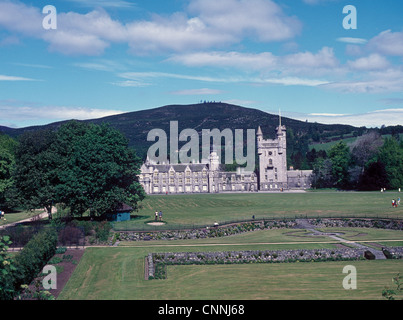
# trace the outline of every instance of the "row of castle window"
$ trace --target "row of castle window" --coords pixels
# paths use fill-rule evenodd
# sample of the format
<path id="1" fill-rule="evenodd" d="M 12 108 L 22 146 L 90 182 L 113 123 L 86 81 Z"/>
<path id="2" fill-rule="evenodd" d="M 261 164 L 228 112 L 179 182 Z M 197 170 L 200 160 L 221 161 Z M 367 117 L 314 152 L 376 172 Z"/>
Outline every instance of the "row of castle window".
<path id="1" fill-rule="evenodd" d="M 197 184 L 192 190 L 191 186 L 185 186 L 185 190 L 181 185 L 177 189 L 173 186 L 169 186 L 169 188 L 162 186 L 162 188 L 159 188 L 159 186 L 155 186 L 153 187 L 153 191 L 154 193 L 158 193 L 160 192 L 165 193 L 169 190 L 170 193 L 183 192 L 193 192 L 197 192 L 204 191 L 204 192 L 208 191 L 208 187 L 207 185 L 203 185 L 201 190 Z M 245 190 L 245 185 L 232 185 L 230 186 L 222 185 L 222 189 L 223 191 L 230 190 Z M 215 190 L 215 186 L 213 184 L 213 191 Z M 249 188 L 254 189 L 253 185 Z"/>
<path id="2" fill-rule="evenodd" d="M 166 184 L 167 182 L 167 177 L 166 173 L 163 173 L 161 177 L 158 175 L 154 175 L 153 178 L 154 183 L 158 183 L 160 179 L 161 178 L 162 178 L 162 183 Z M 170 185 L 175 183 L 175 178 L 170 175 L 169 180 Z M 193 181 L 194 183 L 198 183 L 199 182 L 199 178 L 197 175 L 193 177 Z M 177 178 L 179 183 L 183 183 L 183 177 L 180 173 L 178 178 Z M 207 176 L 205 175 L 204 174 L 200 180 L 204 183 L 207 181 Z M 224 182 L 230 179 L 226 176 L 222 176 L 222 181 Z M 191 183 L 191 181 L 192 177 L 186 177 L 186 183 Z M 245 176 L 241 175 L 238 181 L 245 181 Z M 235 181 L 237 180 L 235 175 L 231 175 L 231 181 Z M 254 181 L 254 175 L 251 175 L 249 180 Z M 142 174 L 140 177 L 140 181 L 141 181 L 145 178 Z M 148 178 L 148 175 L 144 176 Z"/>

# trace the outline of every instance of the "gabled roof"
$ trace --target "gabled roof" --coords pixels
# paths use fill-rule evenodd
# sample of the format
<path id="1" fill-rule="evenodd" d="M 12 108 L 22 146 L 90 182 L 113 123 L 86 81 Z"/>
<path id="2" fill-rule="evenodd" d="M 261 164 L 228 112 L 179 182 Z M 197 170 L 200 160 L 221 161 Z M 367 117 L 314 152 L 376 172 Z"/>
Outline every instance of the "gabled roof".
<path id="1" fill-rule="evenodd" d="M 133 210 L 134 209 L 130 206 L 124 203 L 121 203 L 116 210 L 117 213 L 125 212 L 129 212 Z"/>
<path id="2" fill-rule="evenodd" d="M 158 170 L 158 172 L 165 173 L 170 172 L 168 171 L 173 170 L 176 172 L 185 172 L 188 167 L 192 172 L 200 172 L 204 169 L 208 170 L 208 165 L 206 164 L 177 164 L 173 165 L 167 164 L 156 164 L 158 165 L 153 165 L 151 166 L 155 169 L 153 171 Z"/>

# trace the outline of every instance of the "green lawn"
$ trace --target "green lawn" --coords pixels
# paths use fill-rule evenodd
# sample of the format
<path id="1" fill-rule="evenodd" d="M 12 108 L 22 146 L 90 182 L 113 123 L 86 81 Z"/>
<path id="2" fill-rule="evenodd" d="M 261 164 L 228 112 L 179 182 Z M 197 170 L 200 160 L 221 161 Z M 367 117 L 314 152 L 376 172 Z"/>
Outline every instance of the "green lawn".
<path id="1" fill-rule="evenodd" d="M 399 230 L 391 230 L 372 228 L 326 228 L 322 229 L 317 229 L 329 233 L 341 233 L 340 238 L 341 237 L 347 240 L 361 242 L 371 246 L 372 243 L 376 243 L 382 246 L 391 246 L 389 247 L 398 246 L 403 246 L 403 231 Z"/>
<path id="2" fill-rule="evenodd" d="M 187 225 L 191 227 L 210 225 L 216 222 L 221 223 L 232 221 L 250 219 L 254 216 L 258 218 L 280 218 L 285 217 L 292 218 L 304 216 L 315 217 L 403 217 L 403 207 L 393 208 L 391 204 L 391 199 L 399 197 L 399 192 L 332 192 L 278 193 L 265 193 L 215 194 L 183 195 L 161 195 L 148 196 L 142 203 L 142 207 L 136 214 L 141 217 L 127 222 L 115 223 L 115 230 L 127 230 L 138 229 L 151 230 L 156 228 L 145 224 L 153 219 L 155 211 L 163 210 L 163 218 L 167 225 L 156 229 L 171 228 Z"/>
<path id="3" fill-rule="evenodd" d="M 307 231 L 298 229 L 279 229 L 275 230 L 262 230 L 220 238 L 187 240 L 122 242 L 118 247 L 100 248 L 87 248 L 73 275 L 58 299 L 109 299 L 135 300 L 192 299 L 247 299 L 382 299 L 381 293 L 384 288 L 392 285 L 391 279 L 399 272 L 403 275 L 403 260 L 387 260 L 340 262 L 326 262 L 228 265 L 168 266 L 168 278 L 164 280 L 144 280 L 144 257 L 153 252 L 215 251 L 262 250 L 333 248 L 337 245 L 330 237 L 312 237 Z M 163 210 L 166 226 L 183 225 L 203 225 L 226 221 L 264 217 L 269 218 L 294 217 L 402 217 L 402 208 L 392 208 L 390 202 L 399 193 L 389 192 L 384 193 L 376 192 L 361 193 L 351 192 L 308 192 L 296 193 L 221 194 L 162 196 L 149 196 L 143 203 L 143 207 L 137 214 L 141 217 L 132 221 L 114 224 L 116 229 L 127 226 L 140 228 L 146 226 L 145 222 L 153 219 L 154 210 Z M 365 241 L 390 246 L 403 245 L 403 231 L 357 228 L 324 228 L 324 232 L 339 232 L 346 240 Z M 341 283 L 346 275 L 342 273 L 343 266 L 354 264 L 358 273 L 358 290 L 345 290 Z M 386 242 L 390 240 L 399 240 L 399 242 Z"/>
<path id="4" fill-rule="evenodd" d="M 5 215 L 6 220 L 2 219 L 1 221 L 0 219 L 0 226 L 20 221 L 26 219 L 31 218 L 35 215 L 42 213 L 45 210 L 41 209 L 37 209 L 39 210 L 29 211 L 20 211 L 10 212 L 6 212 Z"/>
<path id="5" fill-rule="evenodd" d="M 59 297 L 60 300 L 66 299 L 93 300 L 101 299 L 116 300 L 162 300 L 166 299 L 177 300 L 190 300 L 208 299 L 212 300 L 235 299 L 253 300 L 258 299 L 372 299 L 382 299 L 381 292 L 387 286 L 392 287 L 391 279 L 399 272 L 403 274 L 403 260 L 384 260 L 344 262 L 283 263 L 273 264 L 215 265 L 197 266 L 168 266 L 168 278 L 164 280 L 144 280 L 144 257 L 149 250 L 142 248 L 118 248 L 88 248 L 74 274 Z M 354 265 L 357 270 L 357 290 L 345 290 L 341 284 L 346 275 L 341 272 L 346 265 Z M 169 251 L 180 251 L 184 248 L 169 248 Z M 159 252 L 168 248 L 155 248 L 154 252 Z M 196 248 L 186 248 L 192 251 Z"/>
<path id="6" fill-rule="evenodd" d="M 69 282 L 58 299 L 92 299 L 146 300 L 181 299 L 210 299 L 215 300 L 228 299 L 380 299 L 383 287 L 391 285 L 391 278 L 399 272 L 403 274 L 403 260 L 336 262 L 326 262 L 263 264 L 184 266 L 168 266 L 168 280 L 144 280 L 144 259 L 149 253 L 165 252 L 263 250 L 334 248 L 337 242 L 327 237 L 312 237 L 305 230 L 293 229 L 278 229 L 276 230 L 262 230 L 221 238 L 197 240 L 153 241 L 125 242 L 122 247 L 100 248 L 88 248 Z M 324 228 L 323 232 L 340 232 L 345 239 L 362 240 L 367 239 L 374 243 L 380 240 L 403 239 L 403 231 L 356 228 Z M 345 265 L 355 265 L 358 273 L 358 290 L 349 291 L 342 289 L 342 280 L 346 275 L 341 272 Z"/>

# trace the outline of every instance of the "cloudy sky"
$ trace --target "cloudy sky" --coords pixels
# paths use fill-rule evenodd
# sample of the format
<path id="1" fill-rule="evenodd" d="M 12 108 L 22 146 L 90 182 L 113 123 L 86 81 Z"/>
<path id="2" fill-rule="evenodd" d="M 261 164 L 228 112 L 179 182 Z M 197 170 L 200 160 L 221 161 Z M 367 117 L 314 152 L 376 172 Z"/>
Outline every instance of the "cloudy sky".
<path id="1" fill-rule="evenodd" d="M 222 101 L 274 113 L 280 109 L 283 115 L 297 119 L 327 123 L 344 123 L 367 127 L 403 124 L 403 2 L 399 0 L 283 0 L 62 0 L 0 1 L 0 125 L 22 127 L 68 119 L 86 119 L 174 104 L 190 104 L 202 101 Z M 343 14 L 343 8 L 353 3 L 357 14 L 356 29 L 347 29 L 342 25 L 344 20 L 351 25 L 354 21 L 348 19 L 350 11 Z M 56 21 L 44 7 L 52 4 L 56 10 Z"/>

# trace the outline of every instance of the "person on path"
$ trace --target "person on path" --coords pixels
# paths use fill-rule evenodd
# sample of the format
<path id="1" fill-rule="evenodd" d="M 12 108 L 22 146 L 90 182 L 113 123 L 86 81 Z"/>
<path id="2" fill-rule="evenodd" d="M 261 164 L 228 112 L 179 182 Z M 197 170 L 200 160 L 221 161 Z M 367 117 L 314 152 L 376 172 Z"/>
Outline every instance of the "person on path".
<path id="1" fill-rule="evenodd" d="M 158 213 L 159 212 L 155 211 L 155 221 L 158 221 Z"/>
<path id="2" fill-rule="evenodd" d="M 160 211 L 159 214 L 159 221 L 162 221 L 162 211 Z"/>

